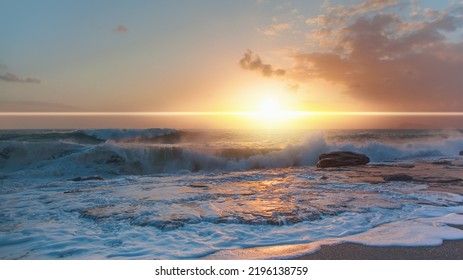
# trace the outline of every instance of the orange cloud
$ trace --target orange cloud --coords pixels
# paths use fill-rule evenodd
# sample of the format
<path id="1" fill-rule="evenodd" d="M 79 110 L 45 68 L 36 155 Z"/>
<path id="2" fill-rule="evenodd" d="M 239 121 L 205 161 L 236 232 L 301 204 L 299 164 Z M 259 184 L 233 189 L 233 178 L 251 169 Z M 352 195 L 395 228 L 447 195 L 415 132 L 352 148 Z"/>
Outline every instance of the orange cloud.
<path id="1" fill-rule="evenodd" d="M 275 37 L 276 36 L 283 31 L 291 28 L 291 25 L 288 23 L 282 23 L 278 24 L 274 24 L 269 27 L 269 28 L 262 30 L 262 33 L 267 36 L 271 37 Z"/>
<path id="2" fill-rule="evenodd" d="M 454 35 L 463 28 L 463 4 L 455 4 L 442 11 L 418 10 L 412 18 L 404 12 L 404 4 L 397 1 L 383 1 L 369 0 L 357 5 L 343 6 L 325 6 L 324 14 L 306 20 L 310 30 L 305 34 L 309 41 L 309 47 L 292 55 L 293 67 L 287 69 L 285 77 L 301 84 L 309 83 L 315 79 L 321 79 L 345 87 L 345 93 L 359 100 L 372 105 L 377 109 L 413 111 L 463 111 L 463 38 Z"/>

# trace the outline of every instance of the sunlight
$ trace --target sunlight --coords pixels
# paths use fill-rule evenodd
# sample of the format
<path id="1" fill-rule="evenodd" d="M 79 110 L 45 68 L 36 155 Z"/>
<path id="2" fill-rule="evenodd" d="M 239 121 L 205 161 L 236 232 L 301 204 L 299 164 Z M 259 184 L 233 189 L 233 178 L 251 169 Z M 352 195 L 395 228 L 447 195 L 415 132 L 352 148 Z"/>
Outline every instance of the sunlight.
<path id="1" fill-rule="evenodd" d="M 273 118 L 277 117 L 280 113 L 280 109 L 279 105 L 276 100 L 269 98 L 268 98 L 262 102 L 260 106 L 260 108 L 259 115 L 266 118 Z"/>
<path id="2" fill-rule="evenodd" d="M 281 99 L 279 99 L 274 96 L 267 96 L 260 100 L 259 109 L 254 113 L 256 117 L 255 120 L 257 127 L 267 129 L 276 129 L 289 126 L 290 122 L 293 118 L 290 111 L 286 111 L 284 104 Z"/>

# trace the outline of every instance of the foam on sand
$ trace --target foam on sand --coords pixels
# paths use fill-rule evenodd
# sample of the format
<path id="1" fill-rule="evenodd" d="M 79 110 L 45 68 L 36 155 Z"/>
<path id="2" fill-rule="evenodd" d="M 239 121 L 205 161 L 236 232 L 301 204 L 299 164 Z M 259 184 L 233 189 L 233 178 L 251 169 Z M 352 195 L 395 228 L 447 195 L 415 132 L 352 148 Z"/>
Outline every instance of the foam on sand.
<path id="1" fill-rule="evenodd" d="M 453 213 L 444 216 L 431 218 L 424 218 L 394 222 L 381 225 L 362 233 L 346 237 L 329 239 L 319 241 L 306 244 L 287 245 L 277 246 L 268 246 L 244 249 L 228 250 L 218 252 L 205 257 L 205 259 L 277 259 L 292 258 L 317 252 L 324 245 L 333 245 L 348 242 L 371 246 L 437 246 L 442 244 L 444 240 L 456 240 L 463 239 L 463 230 L 458 229 L 448 225 L 463 225 L 463 215 Z"/>

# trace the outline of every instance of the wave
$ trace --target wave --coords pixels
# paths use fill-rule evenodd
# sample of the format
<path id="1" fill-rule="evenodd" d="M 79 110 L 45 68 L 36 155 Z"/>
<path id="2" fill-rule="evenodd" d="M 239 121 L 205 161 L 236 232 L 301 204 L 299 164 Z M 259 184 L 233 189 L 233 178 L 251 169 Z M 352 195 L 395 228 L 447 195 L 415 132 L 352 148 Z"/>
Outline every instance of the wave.
<path id="1" fill-rule="evenodd" d="M 347 150 L 366 154 L 372 162 L 378 162 L 458 155 L 459 151 L 463 150 L 463 139 L 451 139 L 435 142 L 421 142 L 402 144 L 371 142 L 361 144 L 355 143 L 329 143 L 323 133 L 313 133 L 300 144 L 290 144 L 283 148 L 242 146 L 210 145 L 197 141 L 183 141 L 185 133 L 169 129 L 154 129 L 150 130 L 94 130 L 84 131 L 50 132 L 50 134 L 63 133 L 80 137 L 95 137 L 100 142 L 64 141 L 62 136 L 59 141 L 0 141 L 0 173 L 29 172 L 43 176 L 56 176 L 115 175 L 131 175 L 209 171 L 241 171 L 268 168 L 280 168 L 315 165 L 320 154 L 337 150 Z"/>
<path id="2" fill-rule="evenodd" d="M 277 168 L 315 164 L 319 154 L 327 151 L 328 147 L 322 137 L 310 137 L 303 145 L 290 145 L 283 149 L 277 150 L 270 148 L 231 148 L 211 149 L 203 145 L 163 145 L 142 143 L 104 142 L 97 145 L 81 144 L 62 142 L 32 142 L 6 141 L 0 142 L 0 172 L 12 172 L 28 170 L 42 171 L 58 175 L 113 174 L 142 174 L 173 173 L 186 171 L 195 172 L 204 170 L 209 171 L 237 171 L 264 168 Z"/>
<path id="3" fill-rule="evenodd" d="M 360 145 L 350 144 L 345 144 L 336 146 L 337 149 L 342 150 L 347 150 L 362 153 L 368 156 L 372 162 L 377 162 L 401 160 L 407 160 L 430 157 L 437 157 L 454 156 L 459 154 L 459 151 L 463 150 L 463 139 L 449 139 L 436 142 L 419 142 L 403 144 L 387 144 L 379 142 L 372 142 Z"/>
<path id="4" fill-rule="evenodd" d="M 16 131 L 14 130 L 0 133 L 0 141 L 40 142 L 61 141 L 82 144 L 99 144 L 99 143 L 112 141 L 117 142 L 128 142 L 147 141 L 151 140 L 155 143 L 157 139 L 159 143 L 168 142 L 174 142 L 179 140 L 184 133 L 173 129 L 166 129 L 154 128 L 152 129 L 106 129 L 84 130 L 22 130 Z"/>
<path id="5" fill-rule="evenodd" d="M 173 129 L 167 129 L 153 128 L 151 129 L 109 129 L 87 130 L 82 130 L 78 131 L 81 132 L 85 135 L 91 136 L 99 140 L 106 141 L 126 141 L 126 142 L 138 140 L 144 140 L 155 139 L 161 136 L 171 135 L 173 139 L 178 138 L 182 135 L 180 132 Z"/>

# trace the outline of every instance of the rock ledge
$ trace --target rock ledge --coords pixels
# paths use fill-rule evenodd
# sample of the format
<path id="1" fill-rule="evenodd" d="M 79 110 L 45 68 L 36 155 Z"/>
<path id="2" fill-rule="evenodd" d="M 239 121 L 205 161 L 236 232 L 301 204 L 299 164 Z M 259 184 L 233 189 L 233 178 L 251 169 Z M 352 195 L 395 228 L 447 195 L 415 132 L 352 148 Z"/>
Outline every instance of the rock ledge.
<path id="1" fill-rule="evenodd" d="M 334 152 L 326 153 L 320 155 L 316 166 L 320 168 L 334 167 L 349 166 L 364 165 L 370 162 L 369 158 L 365 154 L 356 153 L 348 151 L 336 151 Z"/>

